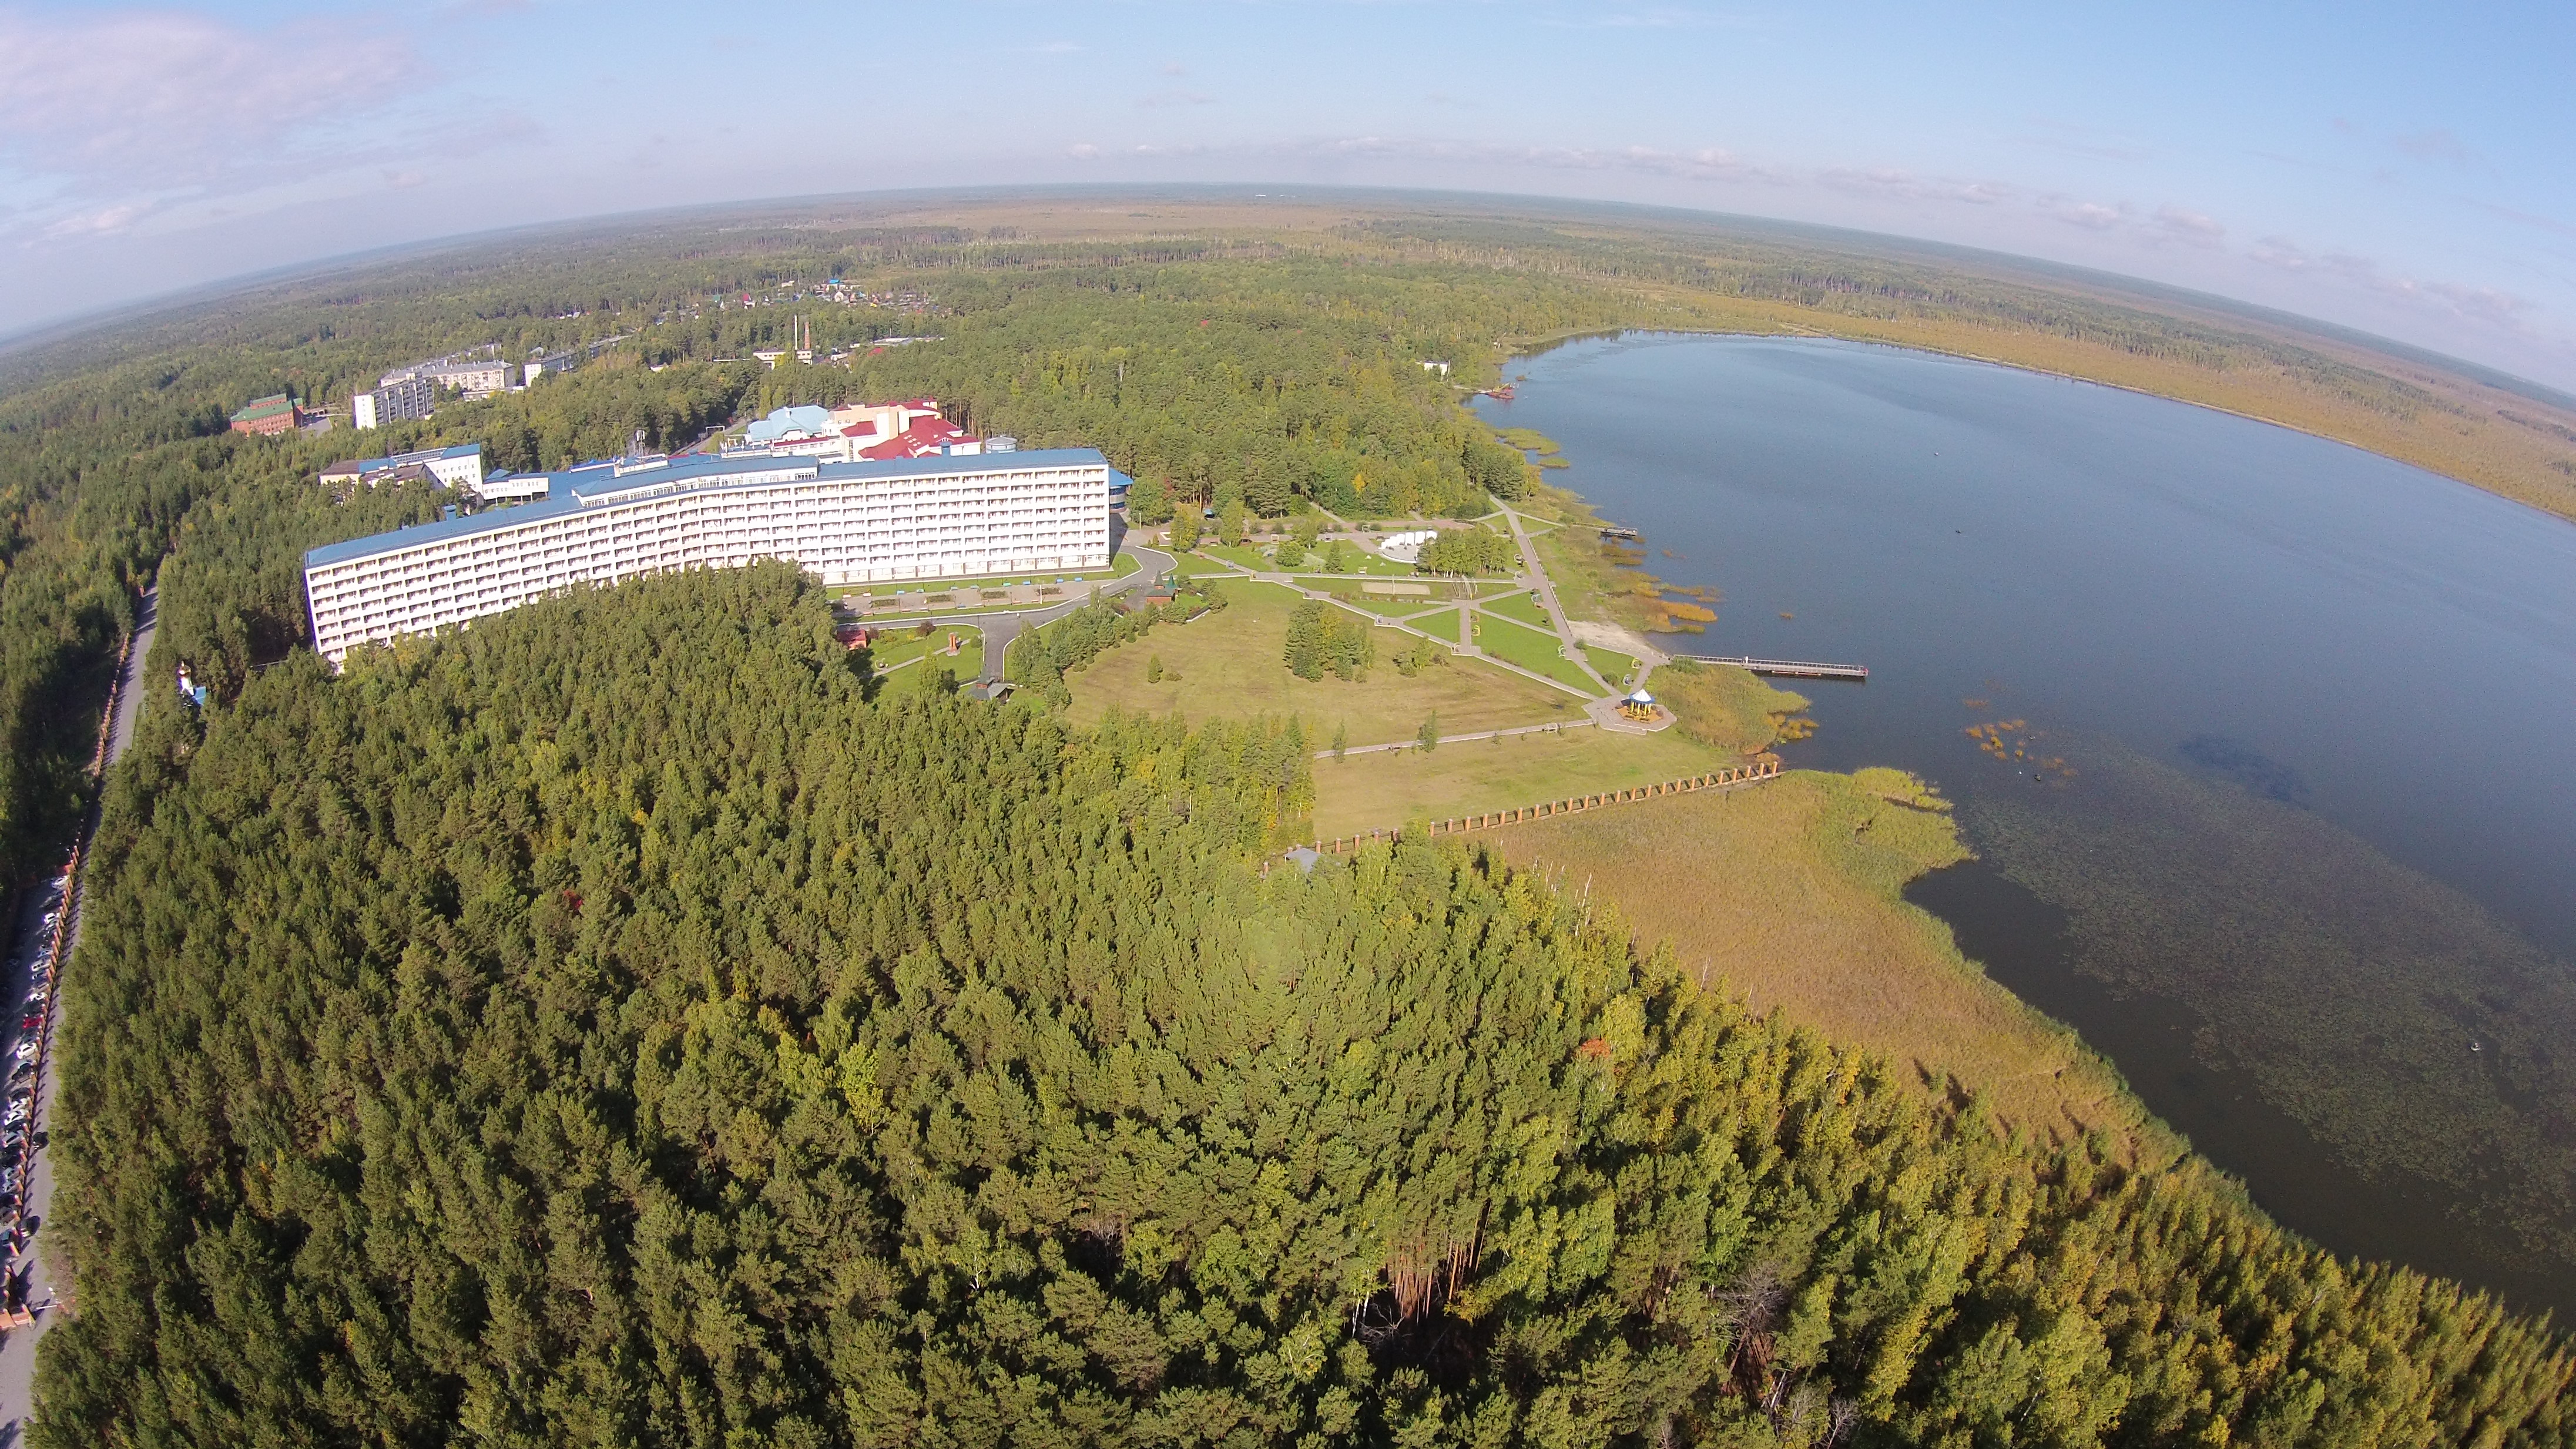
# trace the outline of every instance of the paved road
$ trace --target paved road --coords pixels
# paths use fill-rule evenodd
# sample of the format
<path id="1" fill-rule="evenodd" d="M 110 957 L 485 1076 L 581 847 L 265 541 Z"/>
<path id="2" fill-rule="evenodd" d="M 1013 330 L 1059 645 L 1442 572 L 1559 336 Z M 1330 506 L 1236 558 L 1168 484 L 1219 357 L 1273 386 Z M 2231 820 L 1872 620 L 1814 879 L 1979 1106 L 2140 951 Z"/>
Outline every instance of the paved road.
<path id="1" fill-rule="evenodd" d="M 11 1449 L 23 1442 L 25 1420 L 31 1408 L 36 1346 L 56 1313 L 43 1312 L 34 1325 L 8 1332 L 0 1342 L 0 1449 Z M 131 741 L 143 692 L 142 677 L 155 626 L 155 593 L 147 591 L 140 601 L 139 620 L 111 730 L 108 755 L 111 765 Z M 24 1301 L 42 1306 L 59 1296 L 41 1252 L 32 1250 L 11 1264 L 11 1271 L 26 1275 Z M 30 1172 L 27 1207 L 30 1220 L 39 1225 L 49 1209 L 53 1182 L 43 1135 Z M 52 1126 L 60 1073 L 49 1066 L 40 1088 L 39 1126 Z M 42 904 L 39 897 L 23 912 L 12 958 L 20 956 L 31 942 Z M 23 995 L 28 980 L 14 971 L 0 987 L 0 992 Z M 80 925 L 77 884 L 71 908 L 72 946 L 76 949 Z"/>

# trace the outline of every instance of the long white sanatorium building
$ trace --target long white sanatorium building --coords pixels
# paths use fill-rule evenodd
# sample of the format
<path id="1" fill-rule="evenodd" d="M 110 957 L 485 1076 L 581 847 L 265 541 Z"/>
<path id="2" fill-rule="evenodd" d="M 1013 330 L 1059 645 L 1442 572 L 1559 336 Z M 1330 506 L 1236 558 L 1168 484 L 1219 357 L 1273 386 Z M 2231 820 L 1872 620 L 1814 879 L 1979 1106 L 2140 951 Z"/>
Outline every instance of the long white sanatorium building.
<path id="1" fill-rule="evenodd" d="M 741 566 L 769 557 L 793 561 L 833 585 L 1107 567 L 1110 561 L 1109 465 L 1097 450 L 1077 449 L 847 463 L 792 456 L 658 458 L 593 465 L 550 475 L 543 500 L 316 548 L 306 555 L 306 577 L 315 648 L 337 665 L 353 647 L 466 623 L 576 584 L 605 583 L 674 569 Z"/>

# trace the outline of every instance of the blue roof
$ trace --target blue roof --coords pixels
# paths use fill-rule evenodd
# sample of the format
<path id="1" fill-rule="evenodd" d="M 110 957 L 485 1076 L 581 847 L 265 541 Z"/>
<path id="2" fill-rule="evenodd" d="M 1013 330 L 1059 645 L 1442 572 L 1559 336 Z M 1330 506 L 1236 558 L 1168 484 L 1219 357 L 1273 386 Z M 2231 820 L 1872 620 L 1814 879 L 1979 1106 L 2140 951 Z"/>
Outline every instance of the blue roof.
<path id="1" fill-rule="evenodd" d="M 805 405 L 784 407 L 774 410 L 763 419 L 750 425 L 746 433 L 746 442 L 761 443 L 777 439 L 792 431 L 800 431 L 815 437 L 837 435 L 838 429 L 833 426 L 829 411 L 818 406 Z"/>
<path id="2" fill-rule="evenodd" d="M 726 458 L 704 455 L 677 457 L 662 466 L 633 470 L 619 477 L 611 464 L 598 463 L 544 475 L 549 480 L 547 498 L 454 519 L 445 519 L 313 548 L 304 557 L 308 568 L 386 553 L 446 539 L 519 526 L 583 511 L 585 497 L 634 489 L 667 490 L 671 485 L 702 481 L 706 487 L 724 487 L 727 475 L 768 472 L 783 467 L 814 467 L 817 476 L 828 479 L 883 478 L 1104 464 L 1105 458 L 1098 450 L 1085 448 L 847 463 L 826 462 L 795 456 Z"/>
<path id="3" fill-rule="evenodd" d="M 433 459 L 451 459 L 480 455 L 483 446 L 478 442 L 437 449 L 424 449 L 386 457 L 347 460 L 331 465 L 332 469 L 351 465 L 365 473 L 398 466 L 397 460 L 411 461 Z"/>

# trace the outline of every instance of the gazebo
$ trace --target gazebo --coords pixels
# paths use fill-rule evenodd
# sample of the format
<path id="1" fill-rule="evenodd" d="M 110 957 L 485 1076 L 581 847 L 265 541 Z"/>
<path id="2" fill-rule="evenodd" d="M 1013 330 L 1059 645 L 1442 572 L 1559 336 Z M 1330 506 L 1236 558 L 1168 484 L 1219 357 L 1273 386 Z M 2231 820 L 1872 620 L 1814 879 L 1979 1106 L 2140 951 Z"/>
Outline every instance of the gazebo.
<path id="1" fill-rule="evenodd" d="M 1618 707 L 1621 714 L 1627 718 L 1643 721 L 1652 721 L 1657 718 L 1658 706 L 1652 695 L 1641 686 L 1621 700 Z"/>

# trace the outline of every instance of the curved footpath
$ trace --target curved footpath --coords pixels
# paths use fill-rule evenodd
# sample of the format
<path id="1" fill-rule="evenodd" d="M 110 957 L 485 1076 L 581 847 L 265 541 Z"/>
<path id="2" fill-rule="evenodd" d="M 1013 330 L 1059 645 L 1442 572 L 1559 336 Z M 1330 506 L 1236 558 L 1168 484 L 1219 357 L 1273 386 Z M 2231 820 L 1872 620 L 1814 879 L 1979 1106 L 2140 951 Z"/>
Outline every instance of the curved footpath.
<path id="1" fill-rule="evenodd" d="M 1060 602 L 1024 610 L 949 614 L 891 615 L 882 620 L 887 627 L 912 627 L 927 623 L 935 628 L 968 627 L 978 628 L 983 634 L 983 683 L 1000 680 L 1008 647 L 1022 631 L 1050 624 L 1097 600 L 1112 597 L 1142 587 L 1149 589 L 1164 580 L 1176 565 L 1171 554 L 1132 543 L 1123 548 L 1135 555 L 1140 565 L 1137 571 L 1117 579 L 1096 583 Z"/>
<path id="2" fill-rule="evenodd" d="M 9 1266 L 9 1271 L 24 1278 L 23 1301 L 38 1308 L 35 1324 L 9 1331 L 0 1341 L 0 1447 L 24 1443 L 26 1420 L 31 1410 L 36 1345 L 62 1307 L 41 1247 L 32 1247 Z M 119 690 L 117 710 L 111 724 L 106 760 L 111 767 L 132 739 L 142 693 L 142 673 L 150 651 L 155 624 L 155 592 L 147 591 L 139 602 L 137 626 Z M 27 1220 L 38 1228 L 36 1241 L 41 1244 L 43 1221 L 49 1210 L 53 1179 L 45 1138 L 40 1131 L 25 1200 Z M 49 1130 L 55 1118 L 60 1072 L 49 1068 L 41 1079 L 38 1118 L 39 1129 Z M 82 917 L 79 909 L 83 882 L 75 879 L 66 906 L 70 939 L 65 953 L 67 964 L 77 949 Z M 31 900 L 16 924 L 20 936 L 11 944 L 22 949 L 32 940 L 41 915 L 41 901 Z M 48 1014 L 46 1030 L 55 1032 L 59 1010 Z M 49 1041 L 46 1057 L 50 1065 L 54 1055 Z"/>

